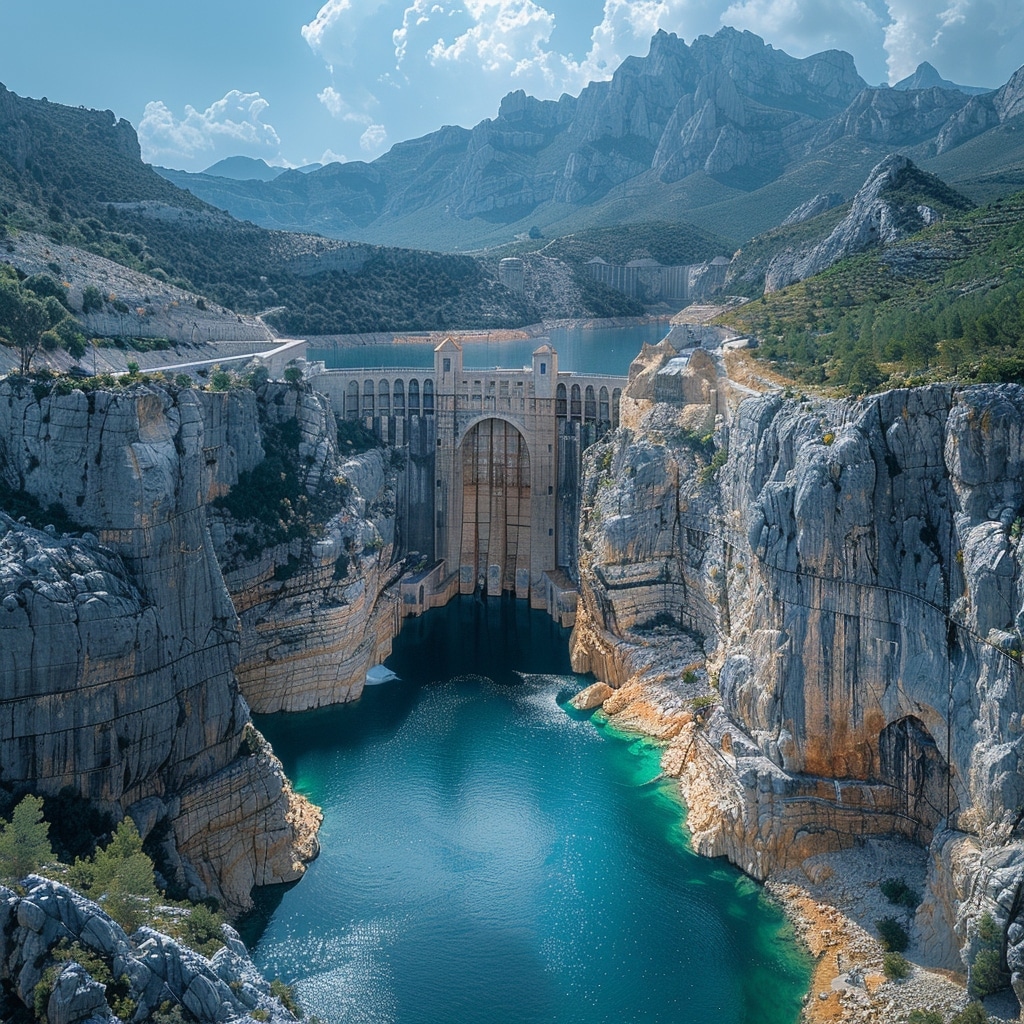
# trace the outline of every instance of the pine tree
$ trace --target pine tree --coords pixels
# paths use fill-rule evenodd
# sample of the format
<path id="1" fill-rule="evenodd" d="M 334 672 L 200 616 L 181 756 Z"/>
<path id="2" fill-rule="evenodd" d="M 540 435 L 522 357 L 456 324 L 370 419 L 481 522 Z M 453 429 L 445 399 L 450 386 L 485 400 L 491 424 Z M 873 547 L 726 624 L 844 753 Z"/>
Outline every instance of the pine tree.
<path id="1" fill-rule="evenodd" d="M 41 798 L 27 794 L 13 810 L 11 821 L 0 826 L 0 877 L 10 881 L 17 881 L 55 859 L 49 840 L 49 824 L 43 820 L 43 802 Z"/>

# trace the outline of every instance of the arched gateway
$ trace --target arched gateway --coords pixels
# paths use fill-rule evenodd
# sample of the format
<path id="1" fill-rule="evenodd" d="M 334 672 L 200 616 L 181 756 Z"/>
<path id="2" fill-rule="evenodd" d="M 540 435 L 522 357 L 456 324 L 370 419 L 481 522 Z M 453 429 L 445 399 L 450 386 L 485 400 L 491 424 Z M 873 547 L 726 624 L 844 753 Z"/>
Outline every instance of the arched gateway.
<path id="1" fill-rule="evenodd" d="M 531 464 L 527 440 L 513 424 L 504 419 L 488 418 L 471 427 L 461 441 L 463 514 L 460 566 L 473 568 L 478 587 L 492 595 L 506 592 L 527 594 L 530 582 Z"/>
<path id="2" fill-rule="evenodd" d="M 436 514 L 435 553 L 453 571 L 457 566 L 459 592 L 470 593 L 482 588 L 489 594 L 510 592 L 544 606 L 544 574 L 557 568 L 556 514 L 557 452 L 557 420 L 554 410 L 558 355 L 548 345 L 542 345 L 533 353 L 533 365 L 529 369 L 484 371 L 463 368 L 462 347 L 448 338 L 435 350 L 436 454 Z"/>
<path id="3" fill-rule="evenodd" d="M 462 347 L 449 337 L 435 347 L 433 372 L 425 368 L 320 369 L 310 376 L 314 387 L 326 394 L 346 418 L 359 421 L 389 443 L 405 450 L 407 458 L 396 496 L 402 549 L 424 555 L 434 594 L 511 593 L 561 617 L 568 614 L 558 595 L 572 590 L 563 570 L 575 565 L 575 527 L 579 512 L 579 467 L 582 450 L 618 422 L 618 400 L 626 378 L 559 372 L 557 352 L 545 342 L 533 352 L 530 365 L 511 368 L 464 367 Z M 419 594 L 420 580 L 405 593 L 406 614 L 417 614 L 434 597 Z"/>

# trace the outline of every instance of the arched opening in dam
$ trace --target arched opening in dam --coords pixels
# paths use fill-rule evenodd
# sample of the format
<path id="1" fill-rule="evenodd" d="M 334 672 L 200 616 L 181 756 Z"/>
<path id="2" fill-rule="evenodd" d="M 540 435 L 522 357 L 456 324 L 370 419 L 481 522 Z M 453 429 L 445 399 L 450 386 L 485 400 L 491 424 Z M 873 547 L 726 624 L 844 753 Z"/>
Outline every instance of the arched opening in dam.
<path id="1" fill-rule="evenodd" d="M 723 861 L 696 857 L 687 846 L 675 782 L 661 777 L 659 747 L 572 709 L 567 699 L 590 680 L 570 672 L 567 631 L 522 600 L 468 595 L 406 622 L 387 663 L 399 679 L 367 689 L 359 701 L 316 711 L 257 719 L 298 789 L 323 808 L 322 852 L 299 885 L 258 893 L 261 904 L 246 933 L 262 972 L 292 981 L 307 1012 L 330 1024 L 583 1024 L 795 1024 L 809 980 L 809 965 L 778 910 L 768 903 L 759 887 Z"/>
<path id="2" fill-rule="evenodd" d="M 460 565 L 473 565 L 478 588 L 489 594 L 525 592 L 529 588 L 531 512 L 531 463 L 528 445 L 522 433 L 510 421 L 489 417 L 471 427 L 461 442 L 463 521 Z"/>

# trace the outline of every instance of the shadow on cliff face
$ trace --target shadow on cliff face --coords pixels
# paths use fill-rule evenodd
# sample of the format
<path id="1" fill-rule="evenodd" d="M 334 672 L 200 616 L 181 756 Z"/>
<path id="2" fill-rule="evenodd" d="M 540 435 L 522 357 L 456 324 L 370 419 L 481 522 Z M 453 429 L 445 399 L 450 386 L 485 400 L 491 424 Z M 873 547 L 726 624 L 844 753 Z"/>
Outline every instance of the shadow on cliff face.
<path id="1" fill-rule="evenodd" d="M 253 908 L 236 922 L 236 928 L 248 949 L 253 949 L 280 905 L 286 893 L 298 883 L 297 881 L 283 884 L 260 887 L 253 892 Z"/>

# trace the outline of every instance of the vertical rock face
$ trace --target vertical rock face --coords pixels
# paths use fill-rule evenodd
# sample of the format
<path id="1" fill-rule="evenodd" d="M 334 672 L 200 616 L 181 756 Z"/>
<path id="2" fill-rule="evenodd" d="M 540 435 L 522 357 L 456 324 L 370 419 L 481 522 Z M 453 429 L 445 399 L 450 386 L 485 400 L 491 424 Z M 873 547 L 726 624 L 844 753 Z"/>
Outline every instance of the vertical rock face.
<path id="1" fill-rule="evenodd" d="M 297 849 L 310 841 L 310 825 L 275 759 L 246 741 L 250 715 L 232 674 L 239 655 L 239 626 L 211 544 L 204 505 L 262 457 L 254 396 L 246 393 L 212 394 L 140 386 L 119 392 L 36 396 L 31 389 L 8 382 L 0 385 L 0 474 L 10 487 L 26 489 L 45 507 L 57 502 L 96 533 L 65 541 L 4 520 L 3 590 L 0 607 L 6 711 L 0 737 L 0 769 L 4 783 L 52 793 L 66 785 L 118 812 L 133 813 L 147 831 L 162 820 L 172 833 L 171 866 L 196 894 L 214 894 L 234 910 L 247 905 L 252 885 L 294 879 L 303 872 Z"/>
<path id="2" fill-rule="evenodd" d="M 209 509 L 213 541 L 241 627 L 241 651 L 236 671 L 241 691 L 254 713 L 297 711 L 355 699 L 361 694 L 368 669 L 384 660 L 401 625 L 397 597 L 386 589 L 398 576 L 401 566 L 391 566 L 395 529 L 395 477 L 389 452 L 379 448 L 343 459 L 338 451 L 335 420 L 328 399 L 313 392 L 272 384 L 262 390 L 257 404 L 263 425 L 272 427 L 294 422 L 298 425 L 297 467 L 304 495 L 322 511 L 327 524 L 315 535 L 263 548 L 252 557 L 234 541 L 240 526 L 225 509 Z M 339 507 L 331 506 L 324 493 L 333 483 Z"/>
<path id="3" fill-rule="evenodd" d="M 930 893 L 918 922 L 934 958 L 948 963 L 961 947 L 969 955 L 976 918 L 986 907 L 1009 929 L 1019 912 L 1024 844 L 1017 836 L 1024 791 L 1021 740 L 1024 579 L 1019 543 L 1024 514 L 1024 388 L 1005 385 L 896 391 L 857 402 L 795 402 L 776 397 L 750 398 L 717 435 L 730 454 L 716 474 L 694 452 L 693 433 L 682 429 L 687 408 L 624 399 L 623 430 L 610 450 L 593 455 L 611 465 L 604 475 L 591 462 L 583 504 L 594 508 L 581 536 L 582 606 L 577 628 L 581 664 L 589 647 L 612 683 L 623 683 L 638 660 L 623 636 L 643 622 L 669 621 L 702 639 L 720 688 L 721 709 L 685 728 L 670 752 L 690 807 L 688 823 L 699 851 L 725 855 L 758 878 L 818 851 L 849 845 L 861 834 L 900 832 L 934 847 Z"/>

